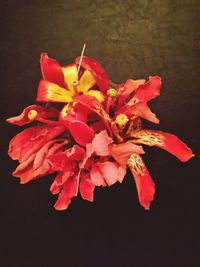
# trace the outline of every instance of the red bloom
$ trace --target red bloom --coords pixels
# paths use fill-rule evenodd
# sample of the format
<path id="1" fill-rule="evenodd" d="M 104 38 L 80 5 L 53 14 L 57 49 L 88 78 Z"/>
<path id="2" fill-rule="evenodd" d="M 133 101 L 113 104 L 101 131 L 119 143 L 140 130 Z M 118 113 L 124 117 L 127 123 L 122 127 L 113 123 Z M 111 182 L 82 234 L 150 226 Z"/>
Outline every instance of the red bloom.
<path id="1" fill-rule="evenodd" d="M 97 62 L 92 59 L 86 58 L 83 59 L 82 64 L 84 70 L 82 73 L 78 73 L 78 69 L 79 59 L 76 59 L 76 63 L 61 67 L 59 63 L 55 60 L 48 57 L 46 53 L 42 53 L 40 62 L 43 78 L 40 82 L 38 89 L 37 101 L 42 102 L 49 102 L 68 103 L 72 101 L 74 96 L 80 93 L 83 93 L 87 95 L 91 95 L 97 98 L 100 102 L 103 101 L 103 94 L 99 91 L 103 92 L 108 89 L 109 81 L 103 69 Z M 100 91 L 92 89 L 96 84 L 100 90 Z"/>
<path id="2" fill-rule="evenodd" d="M 50 167 L 47 161 L 47 157 L 61 150 L 66 143 L 64 139 L 59 138 L 55 139 L 59 135 L 64 132 L 65 128 L 62 126 L 53 126 L 55 127 L 47 126 L 35 126 L 37 127 L 32 127 L 23 131 L 17 135 L 11 140 L 8 153 L 12 159 L 19 160 L 20 164 L 13 173 L 13 175 L 20 178 L 22 183 L 26 183 L 33 179 L 46 175 L 49 171 Z"/>
<path id="3" fill-rule="evenodd" d="M 49 157 L 48 159 L 51 165 L 53 171 L 57 171 L 59 172 L 53 183 L 51 187 L 51 192 L 54 194 L 59 194 L 58 200 L 55 205 L 55 209 L 60 210 L 67 209 L 70 203 L 72 198 L 76 196 L 78 191 L 78 187 L 83 198 L 93 202 L 93 196 L 94 186 L 91 181 L 89 177 L 84 173 L 81 175 L 79 168 L 79 164 L 85 158 L 85 153 L 84 149 L 80 148 L 80 147 L 76 145 L 69 149 L 63 152 L 58 153 Z M 80 188 L 79 185 L 79 179 L 80 181 Z"/>
<path id="4" fill-rule="evenodd" d="M 157 76 L 150 76 L 148 81 L 130 79 L 114 88 L 110 88 L 110 82 L 104 70 L 95 60 L 85 57 L 77 57 L 74 63 L 61 67 L 57 61 L 48 57 L 46 53 L 42 53 L 40 61 L 42 74 L 42 79 L 38 85 L 37 102 L 50 103 L 51 107 L 44 107 L 40 105 L 32 105 L 24 109 L 22 113 L 18 116 L 7 119 L 8 122 L 20 126 L 35 122 L 35 126 L 27 129 L 16 135 L 10 142 L 8 153 L 12 159 L 19 161 L 19 165 L 12 174 L 20 178 L 22 184 L 50 173 L 58 172 L 50 188 L 52 194 L 59 194 L 54 207 L 58 210 L 67 209 L 72 200 L 79 192 L 84 200 L 93 201 L 95 186 L 110 186 L 118 182 L 122 183 L 128 166 L 134 177 L 140 204 L 148 210 L 155 194 L 155 185 L 141 157 L 145 153 L 141 145 L 156 146 L 162 148 L 175 156 L 183 162 L 188 161 L 193 155 L 191 150 L 182 141 L 172 134 L 152 130 L 142 129 L 142 118 L 158 124 L 159 120 L 146 104 L 160 94 L 161 78 Z"/>

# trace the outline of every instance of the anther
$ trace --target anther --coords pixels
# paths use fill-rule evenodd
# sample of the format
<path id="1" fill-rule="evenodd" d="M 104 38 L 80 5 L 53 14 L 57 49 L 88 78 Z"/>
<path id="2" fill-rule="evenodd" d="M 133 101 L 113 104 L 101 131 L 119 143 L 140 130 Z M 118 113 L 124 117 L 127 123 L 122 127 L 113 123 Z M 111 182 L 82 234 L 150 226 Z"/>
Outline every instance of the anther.
<path id="1" fill-rule="evenodd" d="M 32 121 L 33 120 L 37 117 L 38 113 L 36 110 L 30 110 L 28 114 L 28 119 Z"/>
<path id="2" fill-rule="evenodd" d="M 121 127 L 122 127 L 126 125 L 129 120 L 127 116 L 124 114 L 120 114 L 116 117 L 115 122 Z"/>
<path id="3" fill-rule="evenodd" d="M 114 98 L 112 97 L 116 97 L 118 94 L 117 90 L 116 90 L 112 88 L 110 88 L 109 90 L 108 88 L 107 94 L 108 96 Z"/>

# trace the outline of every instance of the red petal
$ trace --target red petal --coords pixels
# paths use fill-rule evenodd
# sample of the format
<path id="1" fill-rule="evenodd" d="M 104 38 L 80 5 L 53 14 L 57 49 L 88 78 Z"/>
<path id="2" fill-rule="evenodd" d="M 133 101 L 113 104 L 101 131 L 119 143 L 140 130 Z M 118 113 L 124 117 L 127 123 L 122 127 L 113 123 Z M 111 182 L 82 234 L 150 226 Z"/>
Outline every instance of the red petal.
<path id="1" fill-rule="evenodd" d="M 62 87 L 65 86 L 64 77 L 64 75 L 61 67 L 59 63 L 54 59 L 48 57 L 47 53 L 42 53 L 41 56 L 40 61 L 42 74 L 44 79 L 57 84 Z"/>
<path id="2" fill-rule="evenodd" d="M 61 171 L 56 177 L 54 180 L 54 181 L 51 186 L 50 190 L 52 194 L 58 194 L 61 190 L 64 184 L 72 175 L 72 173 L 71 172 L 67 172 L 63 173 Z"/>
<path id="3" fill-rule="evenodd" d="M 87 143 L 91 143 L 94 137 L 94 131 L 86 124 L 80 121 L 74 121 L 69 124 L 69 130 L 72 135 L 74 139 L 79 145 L 86 146 Z"/>
<path id="4" fill-rule="evenodd" d="M 76 97 L 75 96 L 74 101 L 75 101 L 83 105 L 89 109 L 97 114 L 102 120 L 109 132 L 110 136 L 112 136 L 112 132 L 110 128 L 110 124 L 111 120 L 109 116 L 110 115 L 106 113 L 103 107 L 96 98 L 92 97 L 93 96 L 80 95 Z"/>
<path id="5" fill-rule="evenodd" d="M 111 137 L 110 139 L 109 137 L 106 130 L 102 131 L 100 133 L 96 134 L 92 142 L 93 147 L 94 149 L 94 153 L 95 151 L 96 155 L 101 156 L 107 156 L 109 155 L 109 151 L 108 146 L 112 141 Z"/>
<path id="6" fill-rule="evenodd" d="M 62 144 L 54 144 L 53 148 L 49 148 L 52 144 L 53 146 L 54 141 L 48 143 L 43 147 L 36 153 L 33 154 L 19 165 L 13 173 L 14 176 L 19 177 L 20 177 L 21 181 L 22 184 L 26 183 L 32 180 L 48 174 L 50 169 L 50 165 L 48 161 L 47 162 L 47 158 L 50 154 L 55 153 L 64 145 Z"/>
<path id="7" fill-rule="evenodd" d="M 20 183 L 23 184 L 27 183 L 28 182 L 32 179 L 33 175 L 33 162 L 35 155 L 34 153 L 31 157 L 30 157 L 25 161 L 19 164 L 16 169 L 12 174 L 14 175 L 12 176 L 19 177 L 20 179 Z"/>
<path id="8" fill-rule="evenodd" d="M 155 192 L 155 186 L 153 181 L 149 174 L 149 173 L 142 159 L 139 155 L 135 154 L 134 155 L 129 162 L 129 166 L 132 173 L 134 177 L 137 189 L 139 201 L 142 206 L 146 209 L 148 210 L 150 206 L 151 201 L 153 201 Z"/>
<path id="9" fill-rule="evenodd" d="M 160 94 L 161 78 L 157 76 L 156 76 L 151 77 L 150 75 L 148 82 L 144 84 L 139 86 L 132 100 L 131 101 L 137 100 L 135 101 L 138 102 L 145 102 L 145 103 L 152 99 L 156 97 Z"/>
<path id="10" fill-rule="evenodd" d="M 147 103 L 138 103 L 131 107 L 132 109 L 132 114 L 143 118 L 157 124 L 159 123 L 159 119 L 156 116 L 149 108 L 146 104 Z"/>
<path id="11" fill-rule="evenodd" d="M 64 107 L 60 113 L 60 117 L 59 118 L 62 123 L 68 128 L 69 127 L 69 123 L 75 120 L 81 121 L 86 123 L 87 119 L 88 113 L 92 111 L 89 110 L 84 106 L 78 103 L 77 102 L 75 106 L 71 105 L 64 106 Z"/>
<path id="12" fill-rule="evenodd" d="M 58 199 L 55 204 L 54 206 L 56 210 L 62 210 L 67 209 L 70 203 L 71 203 L 71 199 L 76 196 L 77 183 L 78 179 L 77 176 L 71 176 L 73 177 L 69 177 L 67 181 L 66 181 L 62 190 L 60 194 L 59 195 Z"/>
<path id="13" fill-rule="evenodd" d="M 56 126 L 52 127 L 48 126 L 36 126 L 26 129 L 18 134 L 10 141 L 8 154 L 11 158 L 15 160 L 17 159 L 21 161 L 24 161 L 34 153 L 40 149 L 46 143 L 51 140 L 65 131 L 65 127 L 61 126 Z"/>
<path id="14" fill-rule="evenodd" d="M 56 141 L 57 140 L 53 140 L 51 141 L 50 141 L 46 144 L 37 152 L 35 156 L 34 161 L 33 167 L 35 170 L 39 168 L 43 162 L 45 158 L 48 153 L 49 149 Z"/>
<path id="15" fill-rule="evenodd" d="M 103 122 L 101 121 L 97 121 L 95 122 L 90 125 L 91 127 L 94 131 L 94 132 L 98 133 L 106 128 L 105 127 L 105 126 Z"/>
<path id="16" fill-rule="evenodd" d="M 101 173 L 99 167 L 98 169 L 97 165 L 93 164 L 92 168 L 90 172 L 91 179 L 92 183 L 96 186 L 106 186 L 106 184 L 104 180 L 103 174 Z"/>
<path id="17" fill-rule="evenodd" d="M 74 145 L 71 150 L 72 151 L 68 151 L 67 153 L 67 157 L 68 157 L 73 160 L 80 161 L 82 161 L 84 159 L 85 155 L 85 150 L 77 145 Z"/>
<path id="18" fill-rule="evenodd" d="M 109 83 L 110 83 L 108 78 L 104 70 L 99 63 L 97 63 L 94 59 L 86 57 L 83 57 L 82 60 L 81 66 L 85 69 L 90 71 L 94 77 L 95 80 L 100 90 L 104 93 L 106 93 L 109 88 Z M 76 57 L 75 63 L 78 65 L 80 61 L 80 57 L 78 57 L 77 59 Z"/>
<path id="19" fill-rule="evenodd" d="M 120 107 L 129 96 L 130 98 L 130 96 L 139 86 L 140 85 L 144 84 L 145 80 L 134 80 L 128 79 L 130 80 L 127 80 L 125 84 L 122 85 L 124 85 L 123 90 L 120 94 L 119 97 L 118 104 Z M 117 89 L 120 90 L 120 88 Z"/>
<path id="20" fill-rule="evenodd" d="M 25 125 L 26 124 L 30 123 L 34 120 L 30 120 L 28 116 L 29 112 L 33 110 L 37 112 L 37 116 L 33 119 L 36 120 L 39 118 L 54 118 L 58 117 L 59 112 L 57 109 L 53 108 L 46 108 L 41 106 L 35 105 L 31 105 L 24 109 L 22 113 L 20 115 L 10 118 L 9 117 L 6 121 L 9 123 L 14 124 L 21 126 Z"/>
<path id="21" fill-rule="evenodd" d="M 177 137 L 171 134 L 162 132 L 161 131 L 147 130 L 145 129 L 131 134 L 132 137 L 139 138 L 133 141 L 136 143 L 145 144 L 145 145 L 152 146 L 156 146 L 161 148 L 167 151 L 178 158 L 179 160 L 183 162 L 187 161 L 192 157 L 194 156 L 190 148 Z"/>
<path id="22" fill-rule="evenodd" d="M 50 161 L 51 166 L 51 170 L 54 171 L 60 171 L 65 172 L 70 171 L 74 171 L 74 169 L 76 165 L 75 161 L 71 159 L 67 156 L 66 152 L 59 152 L 54 155 L 50 155 L 48 158 L 49 163 Z"/>
<path id="23" fill-rule="evenodd" d="M 131 154 L 135 153 L 140 154 L 144 154 L 144 150 L 143 150 L 142 146 L 139 146 L 134 144 L 130 142 L 125 142 L 127 143 L 116 145 L 114 145 L 110 146 L 110 153 L 113 158 L 122 166 L 126 165 L 129 158 Z"/>
<path id="24" fill-rule="evenodd" d="M 50 188 L 50 190 L 52 194 L 58 194 L 60 191 L 63 185 L 62 175 L 64 174 L 60 173 L 59 173 L 54 180 Z"/>
<path id="25" fill-rule="evenodd" d="M 28 118 L 28 113 L 32 110 L 38 111 L 36 112 L 39 114 L 45 110 L 45 108 L 41 106 L 33 105 L 26 107 L 20 115 L 10 118 L 9 117 L 6 121 L 12 124 L 15 124 L 21 126 L 29 123 L 33 121 Z"/>
<path id="26" fill-rule="evenodd" d="M 122 181 L 124 177 L 125 173 L 124 171 L 123 173 L 121 168 L 119 168 L 118 164 L 117 164 L 113 162 L 108 161 L 106 162 L 97 162 L 96 165 L 99 169 L 100 172 L 108 185 L 110 186 L 115 183 L 119 181 L 122 182 Z"/>
<path id="27" fill-rule="evenodd" d="M 87 200 L 93 202 L 94 198 L 94 190 L 95 186 L 92 182 L 90 178 L 86 175 L 82 175 L 81 180 L 79 187 L 80 195 L 81 193 L 82 198 Z"/>

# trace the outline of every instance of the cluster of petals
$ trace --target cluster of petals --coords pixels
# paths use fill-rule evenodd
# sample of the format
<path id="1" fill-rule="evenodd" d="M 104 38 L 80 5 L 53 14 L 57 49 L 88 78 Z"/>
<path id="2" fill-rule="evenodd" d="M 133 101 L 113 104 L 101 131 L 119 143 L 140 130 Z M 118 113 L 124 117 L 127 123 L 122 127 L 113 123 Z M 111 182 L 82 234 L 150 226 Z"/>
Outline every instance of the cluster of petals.
<path id="1" fill-rule="evenodd" d="M 122 183 L 128 167 L 130 168 L 136 185 L 139 202 L 145 209 L 149 209 L 151 202 L 154 198 L 155 190 L 155 184 L 148 171 L 142 158 L 144 153 L 143 145 L 150 146 L 156 146 L 165 150 L 184 162 L 188 161 L 193 155 L 191 149 L 177 137 L 171 134 L 154 130 L 142 129 L 142 119 L 158 124 L 159 120 L 148 106 L 148 102 L 160 94 L 161 80 L 159 76 L 150 76 L 148 81 L 130 79 L 123 83 L 115 86 L 110 82 L 104 69 L 93 59 L 85 57 L 75 59 L 74 63 L 62 67 L 56 60 L 49 58 L 46 53 L 42 53 L 40 59 L 42 78 L 38 85 L 37 98 L 38 105 L 32 105 L 25 108 L 19 116 L 6 119 L 9 123 L 21 126 L 32 123 L 31 127 L 27 128 L 12 138 L 10 142 L 8 154 L 13 160 L 18 160 L 19 164 L 12 175 L 19 177 L 21 183 L 23 184 L 55 172 L 56 175 L 50 189 L 53 194 L 58 194 L 58 198 L 54 206 L 58 210 L 67 209 L 72 199 L 79 193 L 84 200 L 93 201 L 95 187 L 104 186 L 110 186 L 118 182 Z"/>

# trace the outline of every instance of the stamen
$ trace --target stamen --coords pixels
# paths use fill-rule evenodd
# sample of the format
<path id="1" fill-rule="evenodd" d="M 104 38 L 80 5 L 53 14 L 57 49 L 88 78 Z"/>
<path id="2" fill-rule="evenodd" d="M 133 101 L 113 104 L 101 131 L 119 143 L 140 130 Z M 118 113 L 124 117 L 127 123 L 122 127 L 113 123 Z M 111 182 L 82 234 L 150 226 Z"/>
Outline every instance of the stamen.
<path id="1" fill-rule="evenodd" d="M 115 121 L 120 127 L 124 127 L 127 123 L 129 121 L 128 117 L 124 114 L 122 114 L 124 113 L 120 114 L 116 117 Z"/>
<path id="2" fill-rule="evenodd" d="M 117 90 L 116 90 L 112 88 L 110 88 L 109 90 L 108 88 L 107 95 L 112 98 L 118 96 L 118 94 Z"/>
<path id="3" fill-rule="evenodd" d="M 28 114 L 28 119 L 32 121 L 37 117 L 38 113 L 36 110 L 30 110 Z"/>

